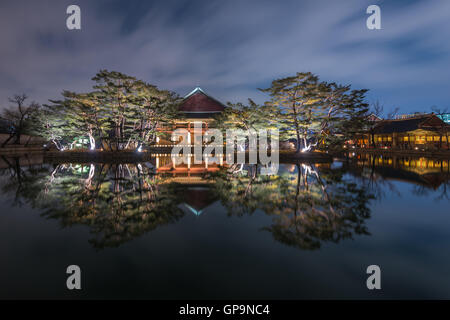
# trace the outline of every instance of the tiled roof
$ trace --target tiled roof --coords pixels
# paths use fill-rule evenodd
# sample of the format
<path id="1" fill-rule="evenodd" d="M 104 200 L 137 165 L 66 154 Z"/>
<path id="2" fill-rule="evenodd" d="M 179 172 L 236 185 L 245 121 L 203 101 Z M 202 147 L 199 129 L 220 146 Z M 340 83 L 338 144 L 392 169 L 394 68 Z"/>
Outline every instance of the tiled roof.
<path id="1" fill-rule="evenodd" d="M 204 113 L 221 112 L 224 110 L 224 106 L 222 103 L 206 94 L 201 88 L 195 88 L 190 94 L 185 97 L 183 101 L 180 105 L 179 108 L 180 111 L 188 113 Z"/>
<path id="2" fill-rule="evenodd" d="M 430 130 L 438 130 L 442 128 L 442 121 L 434 115 L 426 115 L 407 119 L 393 120 L 387 120 L 379 121 L 374 128 L 374 132 L 379 134 L 398 133 L 412 131 L 419 129 Z"/>
<path id="3" fill-rule="evenodd" d="M 197 211 L 201 211 L 216 201 L 216 197 L 213 194 L 209 188 L 199 187 L 192 187 L 185 190 L 184 197 L 185 203 L 189 205 L 189 206 Z"/>

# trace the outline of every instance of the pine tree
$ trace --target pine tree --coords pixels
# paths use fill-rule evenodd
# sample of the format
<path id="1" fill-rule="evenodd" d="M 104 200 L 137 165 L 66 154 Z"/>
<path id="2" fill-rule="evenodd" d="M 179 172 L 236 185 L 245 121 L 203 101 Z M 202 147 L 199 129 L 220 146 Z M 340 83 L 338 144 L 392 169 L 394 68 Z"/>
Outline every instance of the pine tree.
<path id="1" fill-rule="evenodd" d="M 296 149 L 299 153 L 301 149 L 301 142 L 303 139 L 304 149 L 307 145 L 308 139 L 308 131 L 318 124 L 314 121 L 316 117 L 315 112 L 317 103 L 319 99 L 317 90 L 318 88 L 318 77 L 309 72 L 307 73 L 299 73 L 295 76 L 274 80 L 270 88 L 260 90 L 264 92 L 268 92 L 272 98 L 267 104 L 271 105 L 278 108 L 278 112 L 273 115 L 279 119 L 281 133 L 279 134 L 283 137 L 292 138 L 296 138 Z"/>
<path id="2" fill-rule="evenodd" d="M 232 103 L 228 102 L 224 111 L 216 118 L 219 128 L 224 130 L 229 129 L 239 129 L 247 131 L 252 130 L 257 131 L 261 129 L 269 129 L 270 125 L 275 123 L 269 118 L 269 108 L 271 107 L 265 105 L 261 106 L 257 104 L 252 100 L 248 98 L 248 105 L 239 102 L 237 103 Z"/>
<path id="3" fill-rule="evenodd" d="M 89 139 L 89 149 L 94 150 L 100 146 L 104 149 L 111 150 L 121 150 L 140 147 L 146 144 L 150 144 L 155 142 L 157 135 L 161 134 L 159 128 L 165 124 L 170 123 L 178 116 L 177 104 L 179 99 L 174 93 L 164 90 L 160 90 L 155 86 L 122 73 L 113 71 L 101 70 L 93 79 L 95 83 L 93 92 L 79 93 L 68 91 L 63 91 L 61 100 L 50 100 L 51 104 L 46 105 L 37 124 L 41 127 L 35 131 L 57 144 L 59 149 L 69 148 L 76 138 Z M 52 111 L 51 120 L 45 120 L 44 115 L 48 116 Z"/>
<path id="4" fill-rule="evenodd" d="M 58 150 L 62 150 L 66 149 L 65 142 L 72 140 L 69 136 L 65 115 L 65 110 L 62 105 L 56 104 L 49 105 L 45 104 L 32 116 L 31 121 L 32 125 L 31 129 L 31 133 L 41 137 L 54 144 Z"/>
<path id="5" fill-rule="evenodd" d="M 350 91 L 350 85 L 344 86 L 335 83 L 319 82 L 319 78 L 308 71 L 307 73 L 298 73 L 294 76 L 273 81 L 270 88 L 259 90 L 270 93 L 271 99 L 267 104 L 279 110 L 272 109 L 272 117 L 279 119 L 280 136 L 285 139 L 296 138 L 296 152 L 302 152 L 309 151 L 316 147 L 323 149 L 341 147 L 343 141 L 354 135 L 361 126 L 367 115 L 368 108 L 364 100 L 366 90 L 356 90 Z"/>
<path id="6" fill-rule="evenodd" d="M 128 121 L 133 121 L 132 116 L 134 111 L 132 107 L 129 108 L 130 98 L 136 78 L 114 71 L 110 72 L 106 70 L 102 70 L 91 79 L 97 83 L 93 86 L 97 92 L 93 93 L 100 108 L 100 112 L 103 116 L 102 123 L 107 133 L 107 143 L 110 149 L 120 150 L 124 148 L 126 144 L 125 139 L 125 133 L 128 125 Z"/>
<path id="7" fill-rule="evenodd" d="M 94 87 L 96 91 L 92 93 L 100 107 L 101 118 L 100 122 L 107 133 L 107 143 L 110 149 L 120 150 L 127 149 L 130 145 L 139 146 L 145 143 L 153 143 L 158 133 L 157 129 L 165 123 L 170 123 L 178 114 L 177 106 L 178 97 L 170 91 L 159 90 L 156 86 L 151 85 L 134 77 L 128 76 L 119 72 L 102 70 L 92 79 L 97 83 Z"/>

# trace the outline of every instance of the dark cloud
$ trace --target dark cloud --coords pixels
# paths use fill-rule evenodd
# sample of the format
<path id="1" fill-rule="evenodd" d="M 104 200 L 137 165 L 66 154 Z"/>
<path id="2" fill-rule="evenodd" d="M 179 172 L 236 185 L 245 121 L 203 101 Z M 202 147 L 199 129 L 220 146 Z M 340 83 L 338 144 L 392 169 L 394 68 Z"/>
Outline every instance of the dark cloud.
<path id="1" fill-rule="evenodd" d="M 86 90 L 91 86 L 90 78 L 101 68 L 113 69 L 131 74 L 162 87 L 185 94 L 198 84 L 221 100 L 244 101 L 248 96 L 262 102 L 265 97 L 255 88 L 268 86 L 271 80 L 300 71 L 313 71 L 325 79 L 371 89 L 370 100 L 378 99 L 388 107 L 399 106 L 404 112 L 427 109 L 432 105 L 449 106 L 450 30 L 447 26 L 450 18 L 450 1 L 425 1 L 391 2 L 354 0 L 338 1 L 169 1 L 10 1 L 0 4 L 0 38 L 1 42 L 0 87 L 0 104 L 5 105 L 7 97 L 17 92 L 27 92 L 32 98 L 41 102 L 57 97 L 63 89 Z M 82 31 L 70 31 L 65 28 L 66 7 L 75 2 L 82 9 Z M 365 27 L 366 9 L 369 4 L 380 4 L 382 11 L 382 30 L 371 31 Z"/>

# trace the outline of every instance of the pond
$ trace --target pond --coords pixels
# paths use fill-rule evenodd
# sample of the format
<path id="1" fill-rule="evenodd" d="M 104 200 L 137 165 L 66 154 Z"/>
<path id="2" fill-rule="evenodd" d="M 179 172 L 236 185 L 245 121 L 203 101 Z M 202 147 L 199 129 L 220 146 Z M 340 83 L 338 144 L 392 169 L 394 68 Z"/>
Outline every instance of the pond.
<path id="1" fill-rule="evenodd" d="M 257 165 L 225 166 L 210 164 L 174 165 L 170 158 L 158 155 L 140 163 L 74 163 L 47 161 L 40 155 L 19 157 L 0 156 L 0 256 L 0 298 L 62 298 L 229 299 L 276 299 L 351 298 L 361 299 L 450 298 L 450 227 L 449 160 L 361 155 L 335 160 L 331 163 L 282 163 L 277 175 L 264 176 Z M 68 290 L 66 268 L 70 265 L 79 265 L 82 276 L 82 290 Z M 377 264 L 381 270 L 381 290 L 368 290 L 366 268 Z"/>

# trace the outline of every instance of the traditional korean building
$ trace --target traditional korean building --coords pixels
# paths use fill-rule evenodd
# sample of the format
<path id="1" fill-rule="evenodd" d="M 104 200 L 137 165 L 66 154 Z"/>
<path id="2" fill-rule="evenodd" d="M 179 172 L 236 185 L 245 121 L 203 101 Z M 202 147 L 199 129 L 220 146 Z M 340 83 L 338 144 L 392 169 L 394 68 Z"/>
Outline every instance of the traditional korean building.
<path id="1" fill-rule="evenodd" d="M 450 124 L 450 113 L 445 113 L 437 115 L 438 117 L 448 124 Z"/>
<path id="2" fill-rule="evenodd" d="M 185 96 L 179 107 L 179 110 L 182 116 L 181 118 L 176 120 L 174 126 L 162 128 L 162 131 L 168 134 L 166 139 L 159 139 L 158 145 L 169 145 L 174 143 L 169 141 L 171 132 L 176 129 L 181 129 L 179 128 L 187 129 L 190 133 L 187 143 L 194 144 L 194 127 L 200 127 L 201 133 L 202 134 L 209 128 L 213 128 L 215 125 L 215 116 L 224 111 L 225 107 L 222 103 L 204 92 L 199 86 Z"/>
<path id="3" fill-rule="evenodd" d="M 426 148 L 445 149 L 449 148 L 448 142 L 450 130 L 450 125 L 447 124 L 434 114 L 427 114 L 392 120 L 383 120 L 375 122 L 372 128 L 361 137 L 358 141 L 359 147 L 365 147 L 369 148 L 375 146 L 376 148 L 410 149 Z"/>
<path id="4" fill-rule="evenodd" d="M 382 118 L 378 116 L 373 113 L 371 114 L 367 117 L 368 121 L 373 123 L 376 122 L 383 120 Z"/>

